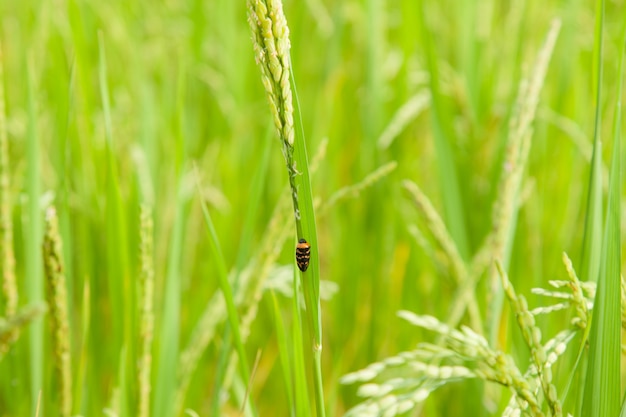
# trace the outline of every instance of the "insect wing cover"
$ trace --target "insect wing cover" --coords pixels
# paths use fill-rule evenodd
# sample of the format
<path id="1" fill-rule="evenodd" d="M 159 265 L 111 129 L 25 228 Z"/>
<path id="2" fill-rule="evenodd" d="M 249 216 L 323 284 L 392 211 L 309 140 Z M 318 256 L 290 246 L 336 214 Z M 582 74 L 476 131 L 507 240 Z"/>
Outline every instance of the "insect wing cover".
<path id="1" fill-rule="evenodd" d="M 311 249 L 310 244 L 304 239 L 300 239 L 296 247 L 296 258 L 297 264 L 299 268 L 302 272 L 306 271 L 309 265 Z"/>

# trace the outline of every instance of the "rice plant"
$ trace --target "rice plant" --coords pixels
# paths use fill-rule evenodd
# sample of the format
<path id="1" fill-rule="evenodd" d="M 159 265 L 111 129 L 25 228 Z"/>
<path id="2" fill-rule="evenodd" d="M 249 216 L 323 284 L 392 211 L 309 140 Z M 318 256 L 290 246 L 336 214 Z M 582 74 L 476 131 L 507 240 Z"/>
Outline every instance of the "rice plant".
<path id="1" fill-rule="evenodd" d="M 621 276 L 622 197 L 621 160 L 623 55 L 626 41 L 626 5 L 623 0 L 586 2 L 406 1 L 345 0 L 147 1 L 27 0 L 0 2 L 0 416 L 327 416 L 616 416 L 623 413 L 622 330 L 626 321 L 626 287 Z"/>

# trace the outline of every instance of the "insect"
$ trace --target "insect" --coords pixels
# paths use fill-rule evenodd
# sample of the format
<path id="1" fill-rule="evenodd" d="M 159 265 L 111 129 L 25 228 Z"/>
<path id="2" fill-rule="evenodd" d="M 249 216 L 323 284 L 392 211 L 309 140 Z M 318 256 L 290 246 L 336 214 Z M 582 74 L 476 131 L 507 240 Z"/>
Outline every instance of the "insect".
<path id="1" fill-rule="evenodd" d="M 300 270 L 304 272 L 308 269 L 310 259 L 311 247 L 309 243 L 304 239 L 300 239 L 296 247 L 296 258 L 297 264 Z"/>

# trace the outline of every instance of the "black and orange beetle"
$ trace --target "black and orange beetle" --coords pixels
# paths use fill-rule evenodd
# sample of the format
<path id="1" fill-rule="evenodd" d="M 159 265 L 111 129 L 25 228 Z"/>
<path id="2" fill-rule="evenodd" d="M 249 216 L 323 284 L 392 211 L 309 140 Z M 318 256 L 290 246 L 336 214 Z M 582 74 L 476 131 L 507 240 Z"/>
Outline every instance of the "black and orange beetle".
<path id="1" fill-rule="evenodd" d="M 300 239 L 296 247 L 296 258 L 297 264 L 299 268 L 302 272 L 306 271 L 309 265 L 311 248 L 310 244 L 304 239 Z"/>

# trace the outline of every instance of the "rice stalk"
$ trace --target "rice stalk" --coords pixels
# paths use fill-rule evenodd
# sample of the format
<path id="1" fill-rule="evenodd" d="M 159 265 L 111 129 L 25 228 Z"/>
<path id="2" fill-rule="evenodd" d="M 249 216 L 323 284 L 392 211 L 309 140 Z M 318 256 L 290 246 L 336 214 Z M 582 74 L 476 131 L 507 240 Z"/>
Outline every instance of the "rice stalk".
<path id="1" fill-rule="evenodd" d="M 257 64 L 261 72 L 261 78 L 269 99 L 270 107 L 282 146 L 282 151 L 286 164 L 293 205 L 297 239 L 305 239 L 313 250 L 308 270 L 303 270 L 303 285 L 302 289 L 306 306 L 306 315 L 311 330 L 312 340 L 311 347 L 313 354 L 313 379 L 317 414 L 321 417 L 325 416 L 325 410 L 321 367 L 322 343 L 322 325 L 319 287 L 320 273 L 314 205 L 310 179 L 308 159 L 301 117 L 298 112 L 299 134 L 296 139 L 294 128 L 294 108 L 292 96 L 292 82 L 294 91 L 295 101 L 299 111 L 299 105 L 292 73 L 289 52 L 290 48 L 289 31 L 280 0 L 247 0 L 248 20 L 253 36 L 253 45 Z"/>
<path id="2" fill-rule="evenodd" d="M 448 274 L 452 276 L 459 288 L 464 288 L 471 280 L 471 276 L 466 263 L 463 259 L 454 240 L 448 230 L 445 223 L 429 199 L 422 191 L 416 183 L 405 179 L 403 186 L 407 191 L 415 204 L 418 213 L 443 254 L 444 261 L 440 263 L 445 269 Z M 482 322 L 477 301 L 472 292 L 465 293 L 468 300 L 469 306 L 468 310 L 472 324 L 476 328 L 482 328 Z M 452 308 L 452 313 L 448 321 L 449 325 L 456 325 L 464 311 L 458 308 L 459 303 L 453 303 Z M 416 226 L 411 233 L 420 240 L 419 234 L 416 234 Z"/>
<path id="3" fill-rule="evenodd" d="M 548 66 L 561 25 L 559 19 L 553 21 L 543 46 L 539 52 L 532 72 L 529 78 L 522 79 L 520 85 L 513 115 L 510 122 L 501 179 L 498 188 L 498 198 L 494 204 L 492 229 L 489 241 L 490 249 L 495 259 L 500 259 L 503 255 L 508 259 L 508 253 L 512 228 L 516 223 L 517 203 L 524 171 L 527 163 L 533 129 L 532 124 L 535 118 L 540 93 L 542 89 Z"/>
<path id="4" fill-rule="evenodd" d="M 574 269 L 572 262 L 566 253 L 564 251 L 562 259 L 568 274 L 569 281 L 568 285 L 572 293 L 571 301 L 575 308 L 575 315 L 572 319 L 572 325 L 583 330 L 587 328 L 590 313 L 587 299 L 584 296 L 584 291 L 580 281 L 579 280 Z"/>
<path id="5" fill-rule="evenodd" d="M 154 308 L 153 304 L 154 290 L 153 232 L 152 208 L 147 205 L 142 205 L 140 210 L 140 247 L 139 304 L 140 308 L 139 317 L 139 331 L 140 345 L 139 358 L 137 367 L 139 396 L 138 401 L 138 417 L 146 417 L 150 416 L 150 399 L 151 385 L 150 381 L 152 360 L 151 354 L 154 328 Z"/>
<path id="6" fill-rule="evenodd" d="M 541 344 L 541 331 L 535 324 L 534 316 L 530 313 L 526 299 L 521 295 L 517 294 L 503 269 L 500 263 L 496 262 L 497 269 L 499 273 L 504 291 L 508 298 L 515 314 L 524 339 L 530 350 L 533 363 L 537 370 L 539 377 L 540 384 L 553 416 L 558 417 L 562 417 L 562 406 L 556 394 L 556 388 L 552 383 L 552 369 L 546 366 L 547 355 L 545 350 Z"/>
<path id="7" fill-rule="evenodd" d="M 459 289 L 453 299 L 458 300 L 453 307 L 448 323 L 455 324 L 460 320 L 467 306 L 472 300 L 475 286 L 484 271 L 489 268 L 494 259 L 503 259 L 505 267 L 508 263 L 517 217 L 522 180 L 530 149 L 532 134 L 532 126 L 548 65 L 560 28 L 560 20 L 556 19 L 552 24 L 545 41 L 537 56 L 530 78 L 523 79 L 520 83 L 516 106 L 510 124 L 501 176 L 498 186 L 498 194 L 493 206 L 492 217 L 492 228 L 483 245 L 474 255 L 468 267 L 468 279 Z M 491 294 L 494 299 L 490 303 L 492 311 L 491 336 L 492 342 L 495 337 L 495 331 L 498 327 L 494 322 L 499 319 L 503 295 L 496 271 L 491 270 Z"/>
<path id="8" fill-rule="evenodd" d="M 492 259 L 501 259 L 504 267 L 508 267 L 512 242 L 512 238 L 517 221 L 517 214 L 519 206 L 519 197 L 523 176 L 528 159 L 533 131 L 532 124 L 535 118 L 540 93 L 542 89 L 548 66 L 561 25 L 560 20 L 555 19 L 552 23 L 544 44 L 538 54 L 530 77 L 521 80 L 513 116 L 511 117 L 501 177 L 498 187 L 498 197 L 494 204 L 492 215 L 493 222 L 491 232 L 486 241 L 486 246 L 482 249 L 490 252 Z M 493 320 L 499 319 L 501 306 L 501 287 L 497 284 L 498 276 L 495 270 L 491 272 L 491 287 L 495 294 L 494 299 Z M 498 326 L 492 323 L 492 332 Z"/>
<path id="9" fill-rule="evenodd" d="M 270 108 L 276 128 L 283 145 L 282 149 L 290 174 L 294 176 L 298 173 L 293 163 L 293 152 L 295 136 L 294 127 L 292 93 L 290 84 L 289 29 L 282 8 L 282 1 L 248 0 L 248 19 L 253 35 L 253 44 L 256 62 L 261 72 L 261 78 L 269 99 Z M 297 192 L 293 183 L 292 185 L 293 191 Z"/>
<path id="10" fill-rule="evenodd" d="M 13 248 L 13 227 L 11 213 L 10 181 L 9 172 L 9 151 L 7 131 L 4 82 L 3 53 L 0 45 L 0 260 L 1 266 L 0 270 L 1 290 L 0 302 L 3 307 L 2 314 L 9 318 L 17 312 L 18 298 L 15 270 L 15 258 Z M 12 343 L 18 338 L 19 332 L 17 327 L 15 330 L 7 333 L 0 338 L 0 357 L 4 354 Z"/>
<path id="11" fill-rule="evenodd" d="M 235 301 L 238 306 L 247 305 L 247 312 L 243 315 L 241 327 L 242 338 L 244 341 L 249 331 L 251 311 L 255 311 L 265 279 L 269 273 L 270 267 L 277 259 L 284 242 L 290 230 L 287 213 L 288 209 L 288 197 L 279 201 L 265 233 L 265 238 L 257 252 L 258 254 L 247 269 L 241 273 L 238 291 Z M 195 327 L 186 348 L 182 352 L 179 361 L 178 386 L 175 402 L 177 413 L 184 408 L 184 399 L 193 375 L 201 356 L 208 346 L 214 335 L 216 327 L 226 319 L 226 304 L 222 295 L 218 293 L 209 300 L 208 304 Z M 253 275 L 251 271 L 255 271 Z"/>
<path id="12" fill-rule="evenodd" d="M 393 142 L 398 135 L 430 105 L 430 93 L 427 91 L 420 91 L 414 95 L 398 109 L 385 129 L 378 139 L 377 142 L 377 146 L 381 149 L 387 149 Z"/>
<path id="13" fill-rule="evenodd" d="M 433 391 L 446 384 L 473 379 L 479 379 L 508 387 L 513 395 L 502 415 L 509 417 L 524 415 L 543 416 L 542 400 L 548 404 L 551 416 L 563 416 L 562 406 L 551 378 L 553 366 L 565 351 L 577 332 L 586 330 L 579 323 L 589 321 L 589 313 L 592 307 L 591 300 L 595 294 L 595 284 L 577 281 L 550 281 L 550 285 L 558 290 L 533 289 L 533 293 L 561 300 L 557 306 L 565 308 L 573 307 L 580 314 L 585 314 L 584 319 L 571 321 L 572 328 L 563 330 L 543 344 L 540 330 L 535 324 L 535 315 L 554 311 L 553 306 L 529 309 L 524 297 L 516 294 L 501 266 L 497 264 L 504 290 L 515 313 L 525 341 L 531 352 L 531 363 L 524 375 L 509 355 L 492 347 L 484 336 L 465 326 L 458 329 L 431 316 L 420 316 L 407 311 L 401 311 L 397 314 L 412 324 L 440 334 L 436 344 L 420 343 L 416 350 L 400 353 L 369 365 L 364 369 L 347 374 L 339 380 L 343 384 L 361 383 L 356 395 L 367 397 L 364 401 L 348 411 L 347 416 L 380 415 L 400 415 L 415 408 L 426 400 Z M 574 273 L 565 262 L 568 274 Z"/>
<path id="14" fill-rule="evenodd" d="M 13 333 L 17 330 L 24 327 L 47 311 L 47 305 L 44 303 L 39 303 L 29 306 L 23 307 L 10 317 L 0 317 L 0 339 L 4 338 L 9 334 Z"/>
<path id="15" fill-rule="evenodd" d="M 467 268 L 458 250 L 455 242 L 449 232 L 443 220 L 439 215 L 437 211 L 426 195 L 422 192 L 418 185 L 411 181 L 405 180 L 402 184 L 405 189 L 410 195 L 417 209 L 418 213 L 423 220 L 430 233 L 444 254 L 448 262 L 450 275 L 453 277 L 457 284 L 462 284 L 467 278 Z"/>
<path id="16" fill-rule="evenodd" d="M 343 187 L 332 194 L 319 209 L 319 214 L 323 215 L 339 202 L 348 198 L 357 198 L 361 192 L 370 187 L 375 183 L 387 176 L 396 169 L 398 165 L 396 161 L 390 161 L 370 173 L 358 183 Z"/>
<path id="17" fill-rule="evenodd" d="M 71 416 L 72 400 L 72 387 L 71 374 L 70 337 L 67 300 L 66 279 L 64 272 L 62 245 L 58 224 L 56 209 L 52 206 L 46 210 L 45 227 L 45 232 L 43 244 L 43 257 L 47 287 L 47 300 L 50 310 L 50 316 L 53 352 L 56 374 L 56 381 L 58 385 L 59 405 L 60 416 L 67 417 Z"/>
<path id="18" fill-rule="evenodd" d="M 345 375 L 341 380 L 342 384 L 363 383 L 358 391 L 358 395 L 370 398 L 349 411 L 347 416 L 378 415 L 398 415 L 411 409 L 423 401 L 436 389 L 449 383 L 478 378 L 508 387 L 513 393 L 521 409 L 530 411 L 534 416 L 543 416 L 539 400 L 534 391 L 535 386 L 532 380 L 524 376 L 509 355 L 491 348 L 483 336 L 464 326 L 459 331 L 431 316 L 420 316 L 408 311 L 399 311 L 398 315 L 413 325 L 438 333 L 442 341 L 441 345 L 421 343 L 416 350 L 402 353 L 372 364 L 361 370 Z M 385 378 L 383 383 L 374 383 L 375 378 Z"/>
<path id="19" fill-rule="evenodd" d="M 558 359 L 566 350 L 568 344 L 573 338 L 576 332 L 572 330 L 564 330 L 551 339 L 544 345 L 544 349 L 547 354 L 545 363 L 544 364 L 545 368 L 550 368 L 555 364 Z M 516 400 L 515 396 L 512 396 L 507 406 L 503 412 L 501 417 L 514 417 L 520 415 L 521 411 L 519 404 Z M 535 365 L 531 364 L 528 371 L 524 375 L 526 378 L 537 377 L 537 369 Z"/>
<path id="20" fill-rule="evenodd" d="M 532 363 L 523 375 L 511 356 L 490 346 L 486 338 L 465 326 L 454 328 L 432 316 L 418 315 L 408 311 L 400 311 L 398 315 L 413 325 L 435 332 L 440 336 L 437 344 L 421 342 L 415 350 L 403 352 L 371 364 L 365 368 L 345 375 L 339 380 L 343 384 L 361 383 L 356 395 L 367 397 L 364 401 L 348 411 L 347 416 L 380 415 L 402 415 L 425 401 L 433 391 L 444 385 L 472 379 L 479 379 L 508 387 L 512 392 L 512 397 L 502 415 L 509 417 L 524 415 L 544 416 L 541 397 L 550 405 L 550 416 L 562 416 L 561 406 L 551 379 L 553 366 L 566 350 L 579 328 L 575 326 L 562 331 L 542 345 L 541 335 L 527 306 L 524 298 L 516 294 L 503 274 L 503 282 L 519 321 L 526 341 L 531 350 Z M 543 391 L 543 396 L 539 396 L 539 390 Z M 562 283 L 566 289 L 568 283 Z"/>

